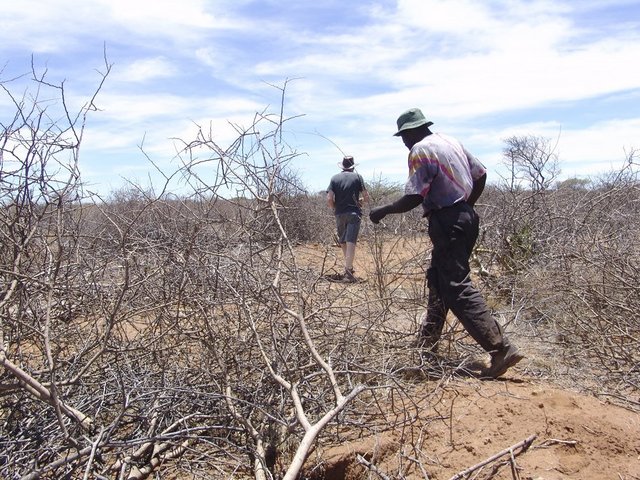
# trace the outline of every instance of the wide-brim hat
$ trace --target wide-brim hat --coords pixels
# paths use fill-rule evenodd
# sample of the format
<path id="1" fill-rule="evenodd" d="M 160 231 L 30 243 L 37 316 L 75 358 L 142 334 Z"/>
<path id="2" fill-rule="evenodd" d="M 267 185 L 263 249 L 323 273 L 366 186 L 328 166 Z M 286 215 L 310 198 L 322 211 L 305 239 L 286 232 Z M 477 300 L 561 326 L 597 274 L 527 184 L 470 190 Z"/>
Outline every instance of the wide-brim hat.
<path id="1" fill-rule="evenodd" d="M 353 157 L 351 156 L 344 156 L 342 161 L 337 164 L 341 169 L 345 170 L 349 170 L 355 167 L 355 162 Z"/>
<path id="2" fill-rule="evenodd" d="M 434 124 L 432 122 L 427 120 L 422 112 L 419 108 L 413 108 L 404 112 L 398 117 L 397 122 L 398 131 L 393 136 L 398 136 L 404 131 L 420 127 L 425 125 L 428 127 Z"/>

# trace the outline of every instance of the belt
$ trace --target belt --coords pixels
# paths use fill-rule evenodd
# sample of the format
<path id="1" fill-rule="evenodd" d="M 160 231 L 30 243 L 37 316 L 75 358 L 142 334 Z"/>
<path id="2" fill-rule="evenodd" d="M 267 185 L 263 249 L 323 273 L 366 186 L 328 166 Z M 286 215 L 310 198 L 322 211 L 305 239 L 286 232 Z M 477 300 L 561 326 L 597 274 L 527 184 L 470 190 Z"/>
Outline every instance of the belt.
<path id="1" fill-rule="evenodd" d="M 445 209 L 455 207 L 463 204 L 467 204 L 466 200 L 461 200 L 459 201 L 454 203 L 448 206 L 444 207 L 440 208 L 442 209 Z"/>
<path id="2" fill-rule="evenodd" d="M 465 205 L 469 205 L 468 204 L 465 200 L 461 200 L 459 201 L 454 203 L 450 205 L 438 208 L 439 209 L 434 209 L 424 213 L 423 217 L 429 217 L 431 214 L 449 209 Z"/>

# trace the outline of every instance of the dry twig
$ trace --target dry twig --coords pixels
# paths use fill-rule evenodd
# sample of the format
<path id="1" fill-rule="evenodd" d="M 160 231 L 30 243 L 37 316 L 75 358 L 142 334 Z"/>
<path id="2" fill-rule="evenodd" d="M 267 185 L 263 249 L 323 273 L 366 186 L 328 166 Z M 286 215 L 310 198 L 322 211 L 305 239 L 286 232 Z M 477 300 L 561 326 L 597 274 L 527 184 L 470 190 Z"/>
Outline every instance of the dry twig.
<path id="1" fill-rule="evenodd" d="M 506 455 L 510 455 L 515 457 L 515 450 L 520 449 L 519 454 L 525 452 L 531 445 L 537 436 L 535 434 L 522 441 L 517 443 L 506 449 L 467 469 L 454 475 L 450 480 L 460 480 L 477 470 L 488 464 L 489 464 Z"/>

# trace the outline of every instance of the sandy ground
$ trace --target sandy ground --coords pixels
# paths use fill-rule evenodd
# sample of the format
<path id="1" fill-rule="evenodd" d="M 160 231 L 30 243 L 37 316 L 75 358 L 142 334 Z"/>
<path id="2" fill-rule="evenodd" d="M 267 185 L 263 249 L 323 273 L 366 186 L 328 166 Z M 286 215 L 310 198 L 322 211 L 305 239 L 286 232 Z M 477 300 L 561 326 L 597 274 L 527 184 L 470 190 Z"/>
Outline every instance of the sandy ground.
<path id="1" fill-rule="evenodd" d="M 542 480 L 567 479 L 606 479 L 629 480 L 640 478 L 640 414 L 575 392 L 555 388 L 522 375 L 516 367 L 499 381 L 485 381 L 473 378 L 452 379 L 443 387 L 443 394 L 434 404 L 434 398 L 425 392 L 433 390 L 428 381 L 415 387 L 416 417 L 411 425 L 382 431 L 371 437 L 322 448 L 320 455 L 326 462 L 326 478 L 362 479 L 371 478 L 452 479 L 459 473 L 513 446 L 513 463 L 508 452 L 497 460 L 465 477 L 457 478 Z M 382 475 L 353 460 L 358 455 L 369 461 Z M 534 437 L 526 451 L 517 445 Z"/>
<path id="2" fill-rule="evenodd" d="M 532 365 L 554 363 L 544 352 L 529 351 L 526 359 L 500 379 L 488 381 L 468 376 L 449 376 L 419 380 L 409 383 L 411 390 L 403 392 L 411 404 L 398 407 L 389 398 L 387 422 L 383 421 L 375 434 L 333 444 L 321 443 L 310 461 L 315 467 L 316 474 L 309 477 L 337 480 L 374 479 L 494 479 L 539 480 L 583 479 L 640 480 L 640 413 L 540 379 Z M 372 267 L 366 253 L 361 249 L 355 263 L 359 274 L 365 276 Z M 502 452 L 506 454 L 465 476 L 456 475 Z M 341 259 L 340 251 L 336 248 L 333 263 L 339 267 Z"/>

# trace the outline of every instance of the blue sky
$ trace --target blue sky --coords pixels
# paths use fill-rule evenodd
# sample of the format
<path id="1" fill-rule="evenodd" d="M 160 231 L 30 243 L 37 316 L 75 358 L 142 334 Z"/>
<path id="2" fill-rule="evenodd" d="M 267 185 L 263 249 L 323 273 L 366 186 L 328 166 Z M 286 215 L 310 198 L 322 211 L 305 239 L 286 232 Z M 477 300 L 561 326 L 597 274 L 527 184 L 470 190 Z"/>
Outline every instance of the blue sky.
<path id="1" fill-rule="evenodd" d="M 3 0 L 0 5 L 0 82 L 30 71 L 32 54 L 37 69 L 46 69 L 49 82 L 64 81 L 70 101 L 84 102 L 100 80 L 104 49 L 113 68 L 96 102 L 101 110 L 90 115 L 81 150 L 81 171 L 93 191 L 107 193 L 123 184 L 123 178 L 145 184 L 150 168 L 146 155 L 168 172 L 174 167 L 176 146 L 172 138 L 192 139 L 196 125 L 211 126 L 219 145 L 227 145 L 237 136 L 228 122 L 249 126 L 256 111 L 279 109 L 280 92 L 268 84 L 282 85 L 287 78 L 286 115 L 304 115 L 287 123 L 287 140 L 300 154 L 293 164 L 309 191 L 324 190 L 342 155 L 333 143 L 355 158 L 365 179 L 381 178 L 400 183 L 406 178 L 406 149 L 393 134 L 397 115 L 410 107 L 420 107 L 434 123 L 433 130 L 457 136 L 489 168 L 489 181 L 499 181 L 504 139 L 513 135 L 535 135 L 553 140 L 564 177 L 596 175 L 621 166 L 629 149 L 640 148 L 640 1 L 404 0 L 395 1 L 187 0 Z M 7 122 L 10 109 L 7 98 L 0 95 L 0 121 Z M 25 78 L 4 84 L 14 92 L 23 92 Z M 144 137 L 144 155 L 139 149 Z"/>

